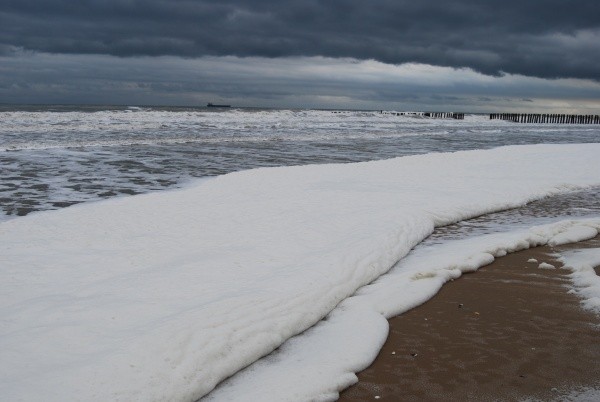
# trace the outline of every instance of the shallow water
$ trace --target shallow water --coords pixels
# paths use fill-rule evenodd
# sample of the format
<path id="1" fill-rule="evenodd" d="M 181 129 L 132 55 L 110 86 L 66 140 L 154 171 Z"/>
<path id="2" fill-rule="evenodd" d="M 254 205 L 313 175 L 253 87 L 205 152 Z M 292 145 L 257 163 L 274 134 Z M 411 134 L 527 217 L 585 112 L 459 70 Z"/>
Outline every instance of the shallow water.
<path id="1" fill-rule="evenodd" d="M 235 171 L 261 167 L 324 163 L 343 163 L 383 159 L 414 154 L 488 148 L 512 144 L 597 142 L 600 137 L 600 126 L 518 124 L 489 119 L 483 115 L 467 115 L 465 120 L 435 119 L 395 115 L 370 111 L 263 110 L 253 109 L 214 110 L 201 108 L 80 107 L 60 106 L 1 106 L 0 114 L 0 219 L 42 210 L 55 209 L 82 202 L 182 186 L 194 178 L 214 176 Z"/>
<path id="2" fill-rule="evenodd" d="M 561 194 L 535 201 L 521 207 L 484 215 L 450 225 L 436 228 L 434 233 L 416 247 L 425 247 L 443 243 L 449 240 L 460 239 L 480 235 L 509 231 L 522 228 L 529 228 L 533 226 L 542 225 L 570 218 L 574 219 L 600 216 L 600 186 L 589 189 Z"/>

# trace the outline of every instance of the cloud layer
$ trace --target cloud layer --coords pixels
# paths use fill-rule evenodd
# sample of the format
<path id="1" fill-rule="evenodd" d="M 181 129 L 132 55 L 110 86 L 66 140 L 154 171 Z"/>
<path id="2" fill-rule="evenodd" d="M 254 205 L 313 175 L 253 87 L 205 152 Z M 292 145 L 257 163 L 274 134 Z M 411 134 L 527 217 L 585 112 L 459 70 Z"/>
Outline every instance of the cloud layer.
<path id="1" fill-rule="evenodd" d="M 390 65 L 379 62 L 317 57 L 294 57 L 271 59 L 256 57 L 239 58 L 234 56 L 185 59 L 173 56 L 122 58 L 105 55 L 56 55 L 44 53 L 22 53 L 11 57 L 0 57 L 0 99 L 13 103 L 76 103 L 109 104 L 204 105 L 208 102 L 227 103 L 237 106 L 420 110 L 483 112 L 496 111 L 542 111 L 596 113 L 600 105 L 600 83 L 588 80 L 572 79 L 549 80 L 508 74 L 500 77 L 489 76 L 469 70 L 418 64 Z"/>
<path id="2" fill-rule="evenodd" d="M 166 55 L 186 57 L 223 56 L 279 58 L 294 56 L 322 56 L 332 58 L 374 59 L 389 64 L 418 63 L 459 68 L 466 67 L 490 75 L 505 73 L 547 78 L 582 78 L 600 81 L 600 4 L 594 0 L 454 0 L 371 0 L 194 0 L 4 0 L 0 14 L 0 55 L 19 49 L 50 53 L 83 54 L 102 54 L 118 56 L 155 56 Z"/>

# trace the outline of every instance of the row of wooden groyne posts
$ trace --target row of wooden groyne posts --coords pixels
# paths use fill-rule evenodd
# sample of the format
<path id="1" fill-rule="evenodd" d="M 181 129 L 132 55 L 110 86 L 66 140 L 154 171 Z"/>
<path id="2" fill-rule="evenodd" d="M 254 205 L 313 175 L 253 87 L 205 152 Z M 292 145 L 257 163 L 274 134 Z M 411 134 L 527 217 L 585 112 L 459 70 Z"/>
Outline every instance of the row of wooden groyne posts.
<path id="1" fill-rule="evenodd" d="M 581 115 L 559 114 L 530 114 L 508 113 L 494 113 L 489 115 L 491 121 L 496 119 L 520 123 L 542 123 L 565 124 L 600 124 L 600 115 Z M 381 111 L 381 113 L 389 113 L 398 116 L 409 116 L 448 119 L 464 120 L 465 114 L 452 112 L 387 112 Z"/>
<path id="2" fill-rule="evenodd" d="M 520 123 L 544 123 L 567 124 L 600 124 L 600 115 L 578 115 L 556 114 L 524 114 L 502 113 L 490 114 L 490 120 L 498 119 Z"/>

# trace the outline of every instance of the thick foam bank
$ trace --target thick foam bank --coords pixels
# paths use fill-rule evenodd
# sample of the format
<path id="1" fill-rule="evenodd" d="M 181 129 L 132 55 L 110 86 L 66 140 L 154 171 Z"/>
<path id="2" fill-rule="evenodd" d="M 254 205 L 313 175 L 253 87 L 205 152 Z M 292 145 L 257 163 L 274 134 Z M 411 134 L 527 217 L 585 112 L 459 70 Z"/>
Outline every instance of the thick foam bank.
<path id="1" fill-rule="evenodd" d="M 8 399 L 83 400 L 192 400 L 206 394 L 220 381 L 282 345 L 284 341 L 314 325 L 359 288 L 379 278 L 437 226 L 515 206 L 559 192 L 600 184 L 600 144 L 579 145 L 506 147 L 493 150 L 424 155 L 366 163 L 261 169 L 229 174 L 188 189 L 112 200 L 32 215 L 0 224 L 0 254 L 2 258 L 0 309 L 3 324 L 0 335 L 0 393 Z M 374 348 L 363 339 L 385 338 L 387 324 L 382 316 L 401 311 L 431 296 L 445 280 L 498 255 L 487 251 L 468 257 L 468 264 L 438 272 L 428 265 L 395 267 L 407 280 L 397 282 L 393 306 L 384 301 L 387 290 L 378 290 L 373 301 L 361 302 L 361 293 L 378 287 L 376 282 L 346 302 L 356 307 L 339 307 L 355 320 L 331 314 L 326 322 L 338 322 L 357 333 L 337 349 L 303 336 L 298 343 L 330 357 L 331 373 L 324 368 L 305 381 L 319 385 L 306 392 L 294 388 L 280 398 L 294 400 L 316 392 L 327 399 L 349 382 Z M 515 247 L 543 244 L 566 229 L 549 236 L 533 234 L 527 242 L 520 237 Z M 599 230 L 598 223 L 588 222 L 586 228 L 572 229 L 568 237 Z M 362 355 L 349 357 L 340 369 L 341 350 L 357 349 Z M 319 324 L 310 333 L 328 332 L 330 328 Z M 277 374 L 291 380 L 293 370 Z M 281 395 L 269 389 L 269 398 Z M 338 326 L 329 335 L 337 336 Z"/>
<path id="2" fill-rule="evenodd" d="M 388 325 L 386 320 L 421 304 L 436 294 L 445 283 L 493 262 L 496 257 L 537 246 L 554 244 L 568 233 L 580 232 L 580 237 L 571 237 L 571 242 L 586 240 L 597 235 L 600 228 L 600 217 L 587 219 L 567 220 L 531 228 L 448 241 L 440 245 L 423 247 L 414 250 L 387 273 L 342 302 L 323 321 L 299 336 L 292 338 L 270 356 L 255 363 L 223 383 L 203 400 L 212 401 L 295 401 L 310 400 L 331 401 L 337 399 L 338 392 L 357 382 L 356 373 L 368 367 L 375 358 L 387 337 Z M 600 280 L 591 267 L 600 264 L 598 249 L 574 251 L 563 259 L 572 279 L 571 290 L 582 298 L 582 307 L 599 314 Z"/>

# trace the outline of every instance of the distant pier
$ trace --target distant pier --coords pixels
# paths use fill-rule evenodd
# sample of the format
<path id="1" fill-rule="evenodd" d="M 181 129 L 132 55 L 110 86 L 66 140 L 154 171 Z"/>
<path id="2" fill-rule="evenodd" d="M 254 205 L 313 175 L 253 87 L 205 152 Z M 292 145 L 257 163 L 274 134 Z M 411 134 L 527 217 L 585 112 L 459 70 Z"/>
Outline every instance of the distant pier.
<path id="1" fill-rule="evenodd" d="M 579 115 L 557 114 L 525 114 L 503 113 L 496 113 L 494 114 L 490 114 L 490 120 L 499 119 L 519 123 L 540 123 L 563 124 L 600 124 L 600 115 Z"/>

